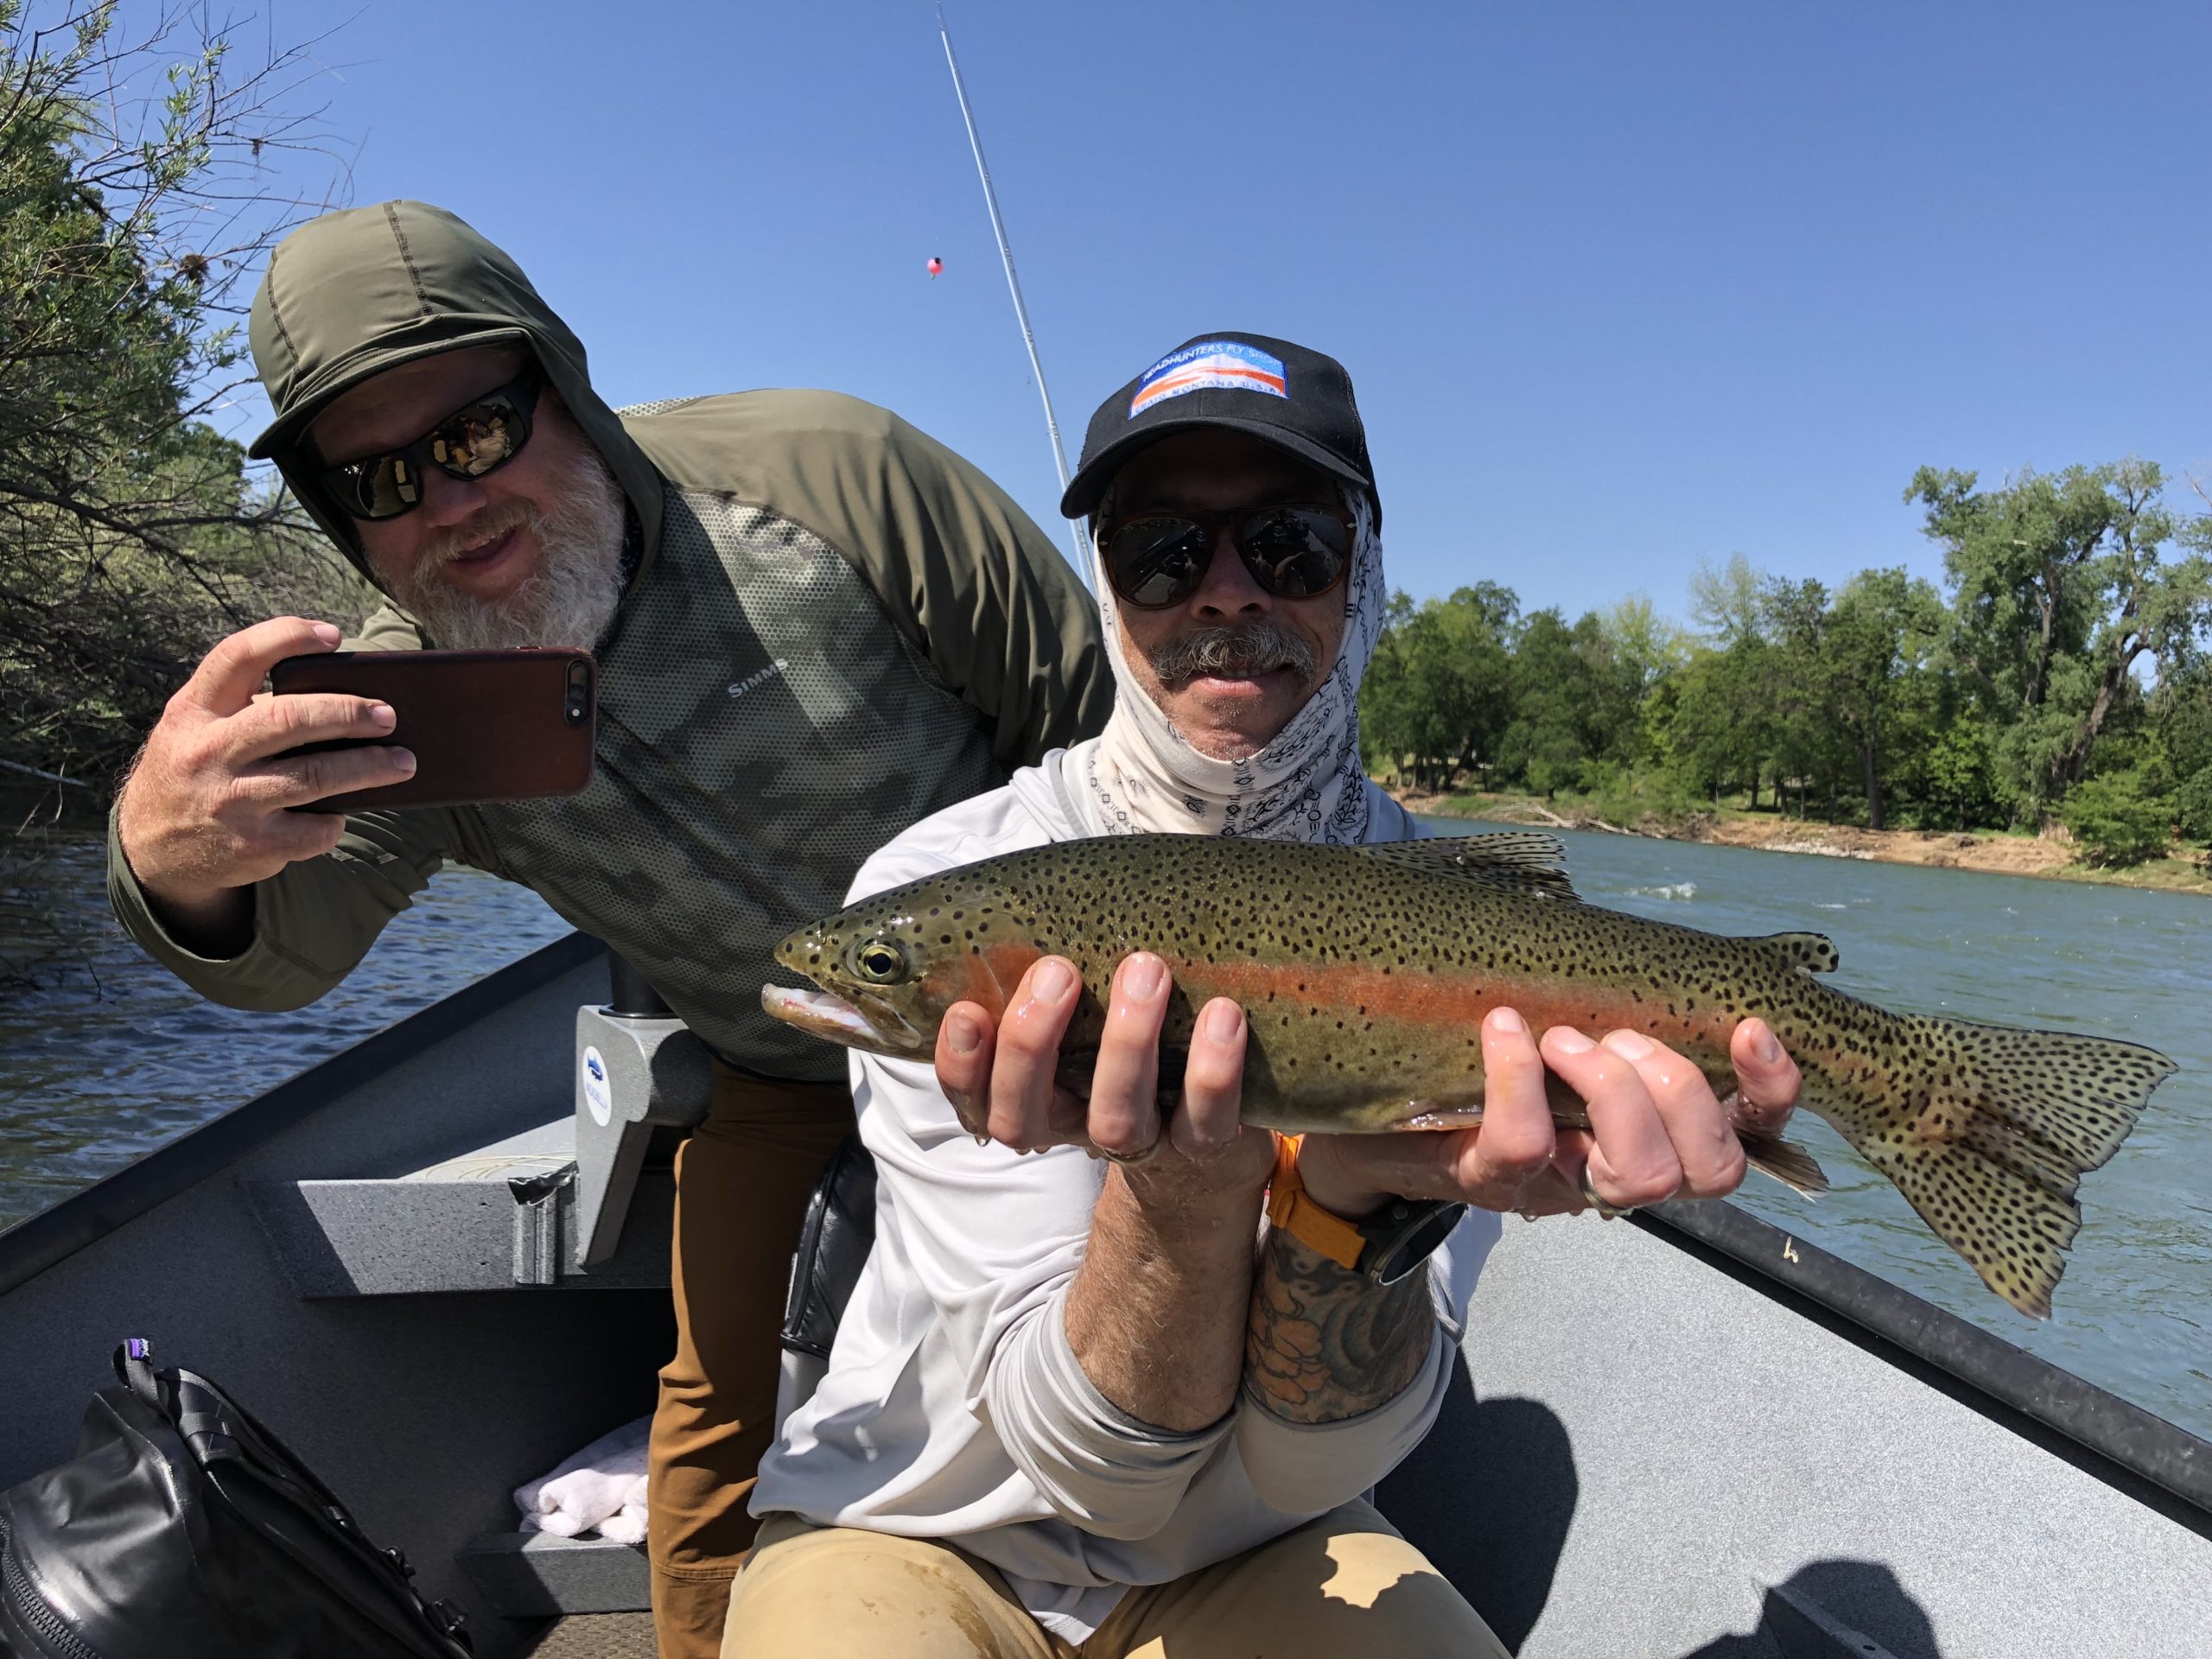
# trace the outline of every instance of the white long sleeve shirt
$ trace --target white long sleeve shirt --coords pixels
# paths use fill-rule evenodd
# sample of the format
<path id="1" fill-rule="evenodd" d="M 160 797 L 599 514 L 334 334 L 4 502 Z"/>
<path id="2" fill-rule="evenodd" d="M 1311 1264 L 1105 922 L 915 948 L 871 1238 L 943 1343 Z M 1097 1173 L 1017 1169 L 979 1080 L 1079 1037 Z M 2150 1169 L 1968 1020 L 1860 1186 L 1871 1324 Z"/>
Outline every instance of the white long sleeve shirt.
<path id="1" fill-rule="evenodd" d="M 1131 1586 L 1167 1582 L 1267 1541 L 1362 1494 L 1414 1448 L 1435 1420 L 1477 1272 L 1499 1231 L 1497 1216 L 1472 1211 L 1428 1264 L 1438 1323 L 1424 1367 L 1400 1395 L 1362 1417 L 1315 1427 L 1287 1423 L 1245 1391 L 1227 1417 L 1197 1433 L 1172 1433 L 1133 1419 L 1103 1398 L 1083 1371 L 1065 1334 L 1064 1302 L 1084 1255 L 1106 1166 L 1071 1147 L 1021 1156 L 964 1131 L 927 1065 L 855 1053 L 852 1073 L 860 1135 L 878 1164 L 876 1242 L 837 1332 L 823 1381 L 791 1414 L 760 1468 L 753 1512 L 791 1512 L 816 1523 L 946 1540 L 999 1568 L 1033 1616 L 1065 1640 L 1085 1640 Z M 867 861 L 855 879 L 852 900 L 968 862 L 1079 835 L 1054 786 L 1058 754 L 1008 783 L 916 824 Z"/>

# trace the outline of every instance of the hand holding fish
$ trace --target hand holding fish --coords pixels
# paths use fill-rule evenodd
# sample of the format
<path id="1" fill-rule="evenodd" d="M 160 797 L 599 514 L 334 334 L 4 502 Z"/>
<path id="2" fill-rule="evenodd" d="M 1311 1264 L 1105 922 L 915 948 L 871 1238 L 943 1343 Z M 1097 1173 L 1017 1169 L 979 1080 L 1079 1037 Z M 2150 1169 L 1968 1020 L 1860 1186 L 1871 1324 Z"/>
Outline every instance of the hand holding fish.
<path id="1" fill-rule="evenodd" d="M 1723 1197 L 1740 1185 L 1747 1164 L 1728 1116 L 1700 1070 L 1673 1051 L 1624 1031 L 1599 1044 L 1565 1026 L 1546 1031 L 1541 1049 L 1517 1014 L 1499 1009 L 1484 1025 L 1486 1101 L 1480 1127 L 1384 1136 L 1311 1135 L 1301 1162 L 1308 1192 L 1335 1213 L 1357 1218 L 1394 1196 L 1445 1198 L 1534 1216 L 1586 1210 L 1582 1171 L 1606 1205 L 1625 1209 L 1672 1197 Z M 1247 1028 L 1242 1007 L 1226 996 L 1207 1002 L 1193 1023 L 1181 1088 L 1162 1084 L 1160 1038 L 1173 985 L 1159 957 L 1140 951 L 1119 964 L 1085 1098 L 1063 1083 L 1060 1049 L 1081 984 L 1072 968 L 1056 957 L 1040 959 L 1021 977 L 1000 1027 L 977 1003 L 956 1003 L 940 1026 L 934 1058 L 939 1083 L 968 1127 L 1018 1151 L 1078 1144 L 1123 1162 L 1144 1158 L 1162 1143 L 1198 1166 L 1235 1144 L 1240 1154 L 1202 1184 L 1260 1186 L 1270 1165 L 1267 1135 L 1239 1126 Z M 1778 1134 L 1799 1094 L 1800 1075 L 1762 1020 L 1739 1026 L 1732 1046 L 1744 1125 L 1767 1136 Z M 1591 1128 L 1555 1128 L 1546 1074 L 1548 1068 L 1584 1100 Z"/>
<path id="2" fill-rule="evenodd" d="M 1231 998 L 1215 998 L 1200 1011 L 1191 1035 L 1179 1090 L 1171 1077 L 1163 1124 L 1160 1039 L 1173 985 L 1159 957 L 1139 951 L 1122 962 L 1113 974 L 1109 1005 L 1084 1094 L 1065 1082 L 1060 1050 L 1083 984 L 1072 966 L 1056 956 L 1040 958 L 1021 976 L 1001 1025 L 979 1004 L 965 1001 L 949 1009 L 938 1035 L 935 1057 L 938 1078 L 965 1126 L 1018 1152 L 1076 1144 L 1126 1163 L 1145 1159 L 1163 1143 L 1193 1163 L 1211 1163 L 1227 1149 L 1244 1143 L 1255 1194 L 1272 1164 L 1272 1136 L 1240 1124 L 1246 1030 L 1243 1008 Z"/>
<path id="3" fill-rule="evenodd" d="M 1733 1032 L 1730 1052 L 1739 1088 L 1724 1104 L 1697 1067 L 1671 1049 L 1624 1030 L 1597 1042 L 1569 1026 L 1552 1026 L 1536 1040 L 1517 1012 L 1503 1007 L 1490 1014 L 1481 1028 L 1485 1085 L 1482 1123 L 1472 1128 L 1384 1135 L 1308 1134 L 1300 1153 L 1300 1177 L 1315 1200 L 1339 1215 L 1359 1217 L 1393 1197 L 1452 1199 L 1531 1217 L 1589 1209 L 1584 1182 L 1610 1207 L 1624 1211 L 1672 1198 L 1726 1197 L 1740 1186 L 1748 1167 L 1738 1127 L 1759 1136 L 1778 1137 L 1797 1101 L 1802 1082 L 1798 1070 L 1762 1020 L 1745 1020 Z M 1586 1103 L 1590 1129 L 1556 1125 L 1547 1071 L 1566 1083 Z"/>

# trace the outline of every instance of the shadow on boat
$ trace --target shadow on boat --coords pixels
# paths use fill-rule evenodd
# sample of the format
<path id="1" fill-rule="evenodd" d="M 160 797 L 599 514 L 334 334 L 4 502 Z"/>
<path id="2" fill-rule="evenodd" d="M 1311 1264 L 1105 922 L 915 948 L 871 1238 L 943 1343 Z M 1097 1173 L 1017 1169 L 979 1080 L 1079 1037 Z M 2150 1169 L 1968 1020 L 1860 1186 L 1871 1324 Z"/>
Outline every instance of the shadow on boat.
<path id="1" fill-rule="evenodd" d="M 1457 1365 L 1435 1427 L 1414 1456 L 1376 1488 L 1377 1506 L 1478 1609 L 1500 1640 L 1517 1653 L 1545 1608 L 1572 1522 L 1580 1490 L 1570 1436 L 1559 1417 L 1537 1401 L 1520 1397 L 1478 1401 L 1464 1362 Z"/>
<path id="2" fill-rule="evenodd" d="M 1581 1491 L 1572 1436 L 1561 1418 L 1536 1399 L 1510 1396 L 1478 1400 L 1465 1361 L 1456 1365 L 1437 1424 L 1414 1457 L 1377 1487 L 1376 1502 L 1389 1517 L 1479 1610 L 1501 1642 L 1517 1654 L 1528 1641 L 1551 1599 Z M 1764 1593 L 1756 1630 L 1721 1636 L 1681 1656 L 1689 1659 L 1943 1659 L 1929 1615 L 1887 1565 L 1869 1560 L 1833 1559 L 1809 1562 Z"/>
<path id="3" fill-rule="evenodd" d="M 1929 1618 L 1888 1567 L 1878 1562 L 1838 1559 L 1811 1563 L 1766 1592 L 1759 1628 L 1748 1635 L 1725 1635 L 1685 1656 L 1683 1659 L 1942 1659 Z"/>

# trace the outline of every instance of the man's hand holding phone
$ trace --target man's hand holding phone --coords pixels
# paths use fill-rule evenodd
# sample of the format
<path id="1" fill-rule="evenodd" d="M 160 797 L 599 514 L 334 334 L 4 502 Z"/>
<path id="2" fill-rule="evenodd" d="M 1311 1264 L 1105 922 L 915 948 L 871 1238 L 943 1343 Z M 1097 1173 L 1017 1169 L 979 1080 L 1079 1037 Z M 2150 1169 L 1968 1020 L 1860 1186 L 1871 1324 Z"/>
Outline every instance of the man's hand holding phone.
<path id="1" fill-rule="evenodd" d="M 332 693 L 270 696 L 259 690 L 272 666 L 287 658 L 334 651 L 341 635 L 331 624 L 287 616 L 257 624 L 220 640 L 167 705 L 119 796 L 117 823 L 124 853 L 143 890 L 181 941 L 210 955 L 232 955 L 247 942 L 251 925 L 251 887 L 292 862 L 330 851 L 345 830 L 340 813 L 290 810 L 340 793 L 401 782 L 416 771 L 412 753 L 391 742 L 397 718 L 390 705 L 377 699 Z M 324 741 L 357 745 L 302 755 L 291 751 Z"/>

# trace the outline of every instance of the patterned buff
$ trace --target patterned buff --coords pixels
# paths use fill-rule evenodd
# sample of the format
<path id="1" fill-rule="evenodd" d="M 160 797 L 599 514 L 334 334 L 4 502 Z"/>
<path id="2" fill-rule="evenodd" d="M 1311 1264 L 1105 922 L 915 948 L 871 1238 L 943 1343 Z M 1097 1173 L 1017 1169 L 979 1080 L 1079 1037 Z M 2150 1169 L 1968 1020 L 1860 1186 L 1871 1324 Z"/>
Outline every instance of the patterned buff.
<path id="1" fill-rule="evenodd" d="M 1115 709 L 1103 734 L 1063 753 L 1064 791 L 1090 835 L 1156 832 L 1241 836 L 1332 843 L 1359 843 L 1370 834 L 1370 793 L 1360 757 L 1356 695 L 1382 629 L 1385 597 L 1382 551 L 1370 504 L 1363 491 L 1346 489 L 1345 499 L 1356 518 L 1356 556 L 1344 589 L 1347 625 L 1334 669 L 1281 734 L 1256 754 L 1236 761 L 1209 758 L 1194 748 L 1137 684 L 1125 661 L 1117 605 L 1094 543 L 1094 590 L 1100 595 L 1108 655 L 1118 686 Z"/>

